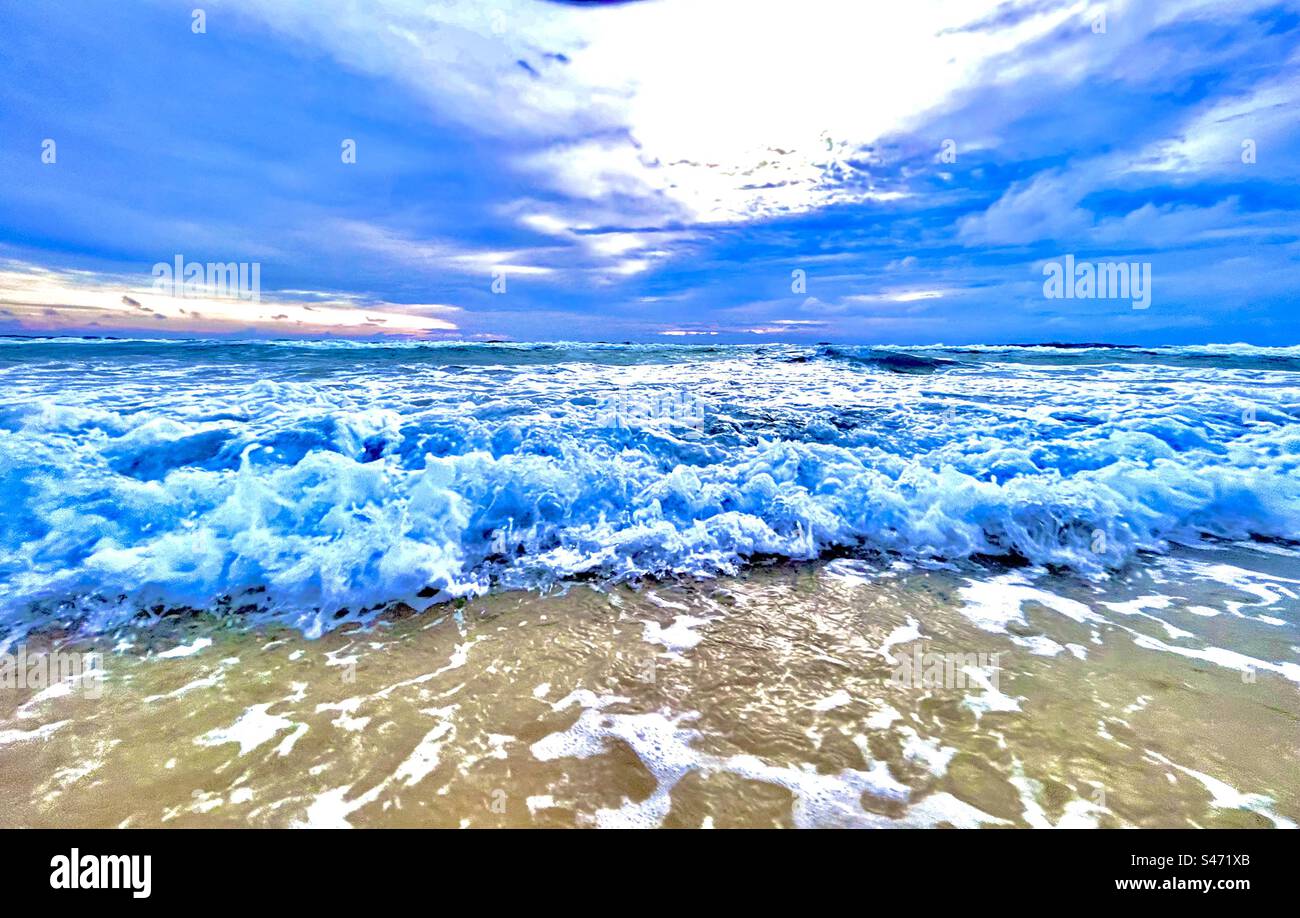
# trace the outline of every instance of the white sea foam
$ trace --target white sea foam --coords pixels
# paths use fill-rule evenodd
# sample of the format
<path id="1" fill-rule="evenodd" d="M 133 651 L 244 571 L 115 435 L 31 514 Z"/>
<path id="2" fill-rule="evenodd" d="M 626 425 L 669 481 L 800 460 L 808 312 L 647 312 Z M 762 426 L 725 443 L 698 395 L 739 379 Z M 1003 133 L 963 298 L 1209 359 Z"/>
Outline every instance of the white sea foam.
<path id="1" fill-rule="evenodd" d="M 190 645 L 179 645 L 166 651 L 157 654 L 157 659 L 168 659 L 181 658 L 193 655 L 212 645 L 214 640 L 204 637 L 195 639 Z"/>
<path id="2" fill-rule="evenodd" d="M 840 689 L 810 705 L 811 709 L 818 712 L 824 712 L 847 706 L 852 703 L 852 699 L 847 691 Z"/>
<path id="3" fill-rule="evenodd" d="M 1098 623 L 1106 620 L 1080 601 L 1061 596 L 1031 585 L 1029 579 L 1021 573 L 1015 572 L 985 580 L 972 580 L 959 590 L 965 604 L 961 612 L 982 630 L 1004 634 L 1011 623 L 1025 624 L 1024 605 L 1030 602 L 1037 603 L 1078 623 Z"/>
<path id="4" fill-rule="evenodd" d="M 594 817 L 596 826 L 646 828 L 661 825 L 672 807 L 672 791 L 687 774 L 725 772 L 750 780 L 776 785 L 788 789 L 793 796 L 792 821 L 798 827 L 915 827 L 949 823 L 963 828 L 1003 822 L 945 793 L 932 794 L 913 802 L 911 788 L 897 780 L 884 762 L 872 761 L 865 752 L 863 769 L 845 769 L 836 774 L 824 774 L 809 766 L 777 766 L 749 754 L 722 756 L 701 752 L 692 743 L 701 735 L 689 725 L 700 716 L 694 712 L 615 713 L 606 710 L 628 700 L 580 690 L 556 705 L 557 711 L 576 703 L 584 707 L 577 721 L 566 730 L 550 734 L 531 745 L 532 754 L 542 762 L 565 758 L 587 758 L 606 753 L 615 739 L 631 747 L 655 781 L 655 788 L 642 800 L 625 799 L 618 809 L 599 809 Z M 911 756 L 941 775 L 953 753 L 916 736 L 909 747 Z M 889 818 L 863 808 L 863 795 L 907 805 L 901 818 Z"/>
<path id="5" fill-rule="evenodd" d="M 1204 773 L 1182 766 L 1151 750 L 1147 750 L 1146 755 L 1157 762 L 1178 770 L 1202 784 L 1211 796 L 1211 806 L 1222 809 L 1245 809 L 1258 813 L 1268 819 L 1278 828 L 1298 828 L 1294 821 L 1272 812 L 1273 798 L 1266 795 L 1255 793 L 1242 793 L 1224 782 Z"/>
<path id="6" fill-rule="evenodd" d="M 214 729 L 197 738 L 196 744 L 207 746 L 217 746 L 229 743 L 238 744 L 241 757 L 274 738 L 279 732 L 301 726 L 284 717 L 267 713 L 276 702 L 251 705 L 228 727 Z"/>
<path id="7" fill-rule="evenodd" d="M 0 619 L 21 623 L 70 606 L 93 629 L 108 627 L 154 606 L 253 609 L 276 615 L 314 635 L 400 599 L 416 605 L 502 586 L 543 586 L 573 575 L 708 574 L 731 571 L 755 554 L 805 559 L 835 548 L 871 548 L 919 562 L 1010 554 L 1092 575 L 1173 540 L 1293 538 L 1300 529 L 1300 367 L 1293 355 L 1231 348 L 1081 354 L 1053 349 L 919 349 L 916 355 L 889 348 L 470 346 L 171 345 L 45 342 L 7 349 L 0 375 L 0 483 L 8 498 L 0 508 Z M 704 423 L 610 423 L 606 402 L 620 391 L 671 392 L 685 388 L 704 410 Z M 1281 580 L 1242 579 L 1225 567 L 1235 586 L 1265 603 L 1297 590 Z M 833 572 L 850 583 L 867 575 L 843 564 Z M 1070 602 L 1050 606 L 1070 616 Z"/>

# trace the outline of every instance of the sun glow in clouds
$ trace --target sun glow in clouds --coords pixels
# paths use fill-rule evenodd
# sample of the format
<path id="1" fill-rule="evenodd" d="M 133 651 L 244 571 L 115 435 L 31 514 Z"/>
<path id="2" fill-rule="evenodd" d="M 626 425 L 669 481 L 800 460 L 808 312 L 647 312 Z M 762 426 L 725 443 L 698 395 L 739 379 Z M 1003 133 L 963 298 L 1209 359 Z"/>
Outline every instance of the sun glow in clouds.
<path id="1" fill-rule="evenodd" d="M 382 0 L 362 10 L 343 0 L 294 0 L 277 4 L 236 0 L 240 13 L 325 48 L 350 67 L 396 79 L 432 100 L 441 112 L 484 131 L 532 136 L 540 146 L 516 159 L 520 169 L 551 189 L 593 204 L 621 196 L 624 210 L 665 222 L 717 223 L 808 211 L 831 203 L 899 200 L 906 192 L 875 186 L 864 147 L 907 127 L 970 82 L 995 58 L 1074 20 L 1081 21 L 1087 2 L 1037 11 L 997 30 L 962 30 L 1006 5 L 1000 0 L 921 0 L 889 8 L 888 17 L 871 5 L 829 0 L 805 0 L 797 7 L 744 0 L 678 0 L 589 8 L 514 0 L 493 5 Z M 583 221 L 576 215 L 544 215 L 553 230 Z"/>

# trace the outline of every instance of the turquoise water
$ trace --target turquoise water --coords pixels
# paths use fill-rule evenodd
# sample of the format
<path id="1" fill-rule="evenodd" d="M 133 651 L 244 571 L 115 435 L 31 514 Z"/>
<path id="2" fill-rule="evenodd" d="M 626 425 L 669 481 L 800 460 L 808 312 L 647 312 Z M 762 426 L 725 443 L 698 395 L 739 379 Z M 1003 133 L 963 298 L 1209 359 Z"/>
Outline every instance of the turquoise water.
<path id="1" fill-rule="evenodd" d="M 1225 346 L 1164 348 L 741 346 L 36 340 L 0 343 L 0 483 L 0 617 L 14 636 L 36 622 L 102 631 L 139 614 L 193 608 L 273 616 L 314 635 L 398 601 L 421 602 L 515 588 L 550 589 L 579 578 L 601 581 L 733 573 L 756 558 L 808 559 L 840 553 L 955 564 L 988 555 L 1094 579 L 1205 539 L 1287 543 L 1300 535 L 1300 348 Z"/>

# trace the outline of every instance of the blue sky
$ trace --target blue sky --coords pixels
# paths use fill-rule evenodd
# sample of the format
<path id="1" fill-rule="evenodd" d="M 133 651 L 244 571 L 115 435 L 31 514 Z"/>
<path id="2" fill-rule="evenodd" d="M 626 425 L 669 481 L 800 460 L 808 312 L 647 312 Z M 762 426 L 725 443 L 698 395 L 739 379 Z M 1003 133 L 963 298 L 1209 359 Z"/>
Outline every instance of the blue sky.
<path id="1" fill-rule="evenodd" d="M 936 343 L 1067 341 L 1300 344 L 1300 106 L 1300 2 L 917 0 L 904 4 L 658 0 L 619 4 L 309 0 L 145 0 L 131 3 L 53 2 L 0 5 L 0 332 L 184 336 L 413 335 L 424 337 L 728 342 L 801 341 Z M 1043 266 L 1070 254 L 1079 262 L 1150 263 L 1150 308 L 1122 299 L 1046 299 Z M 153 265 L 185 261 L 258 264 L 261 299 L 169 296 L 153 289 Z M 343 141 L 355 141 L 355 163 L 343 162 Z"/>

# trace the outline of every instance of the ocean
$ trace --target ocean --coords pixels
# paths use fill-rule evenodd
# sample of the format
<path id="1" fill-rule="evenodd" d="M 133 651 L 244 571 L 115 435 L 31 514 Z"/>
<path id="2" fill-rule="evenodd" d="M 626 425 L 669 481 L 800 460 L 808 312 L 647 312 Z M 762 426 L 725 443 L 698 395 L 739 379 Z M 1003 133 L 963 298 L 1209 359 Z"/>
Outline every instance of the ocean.
<path id="1" fill-rule="evenodd" d="M 1300 806 L 1300 348 L 1207 347 L 512 344 L 7 339 L 0 343 L 0 651 L 102 653 L 97 692 L 70 678 L 0 695 L 0 801 L 12 825 L 1295 825 Z"/>

